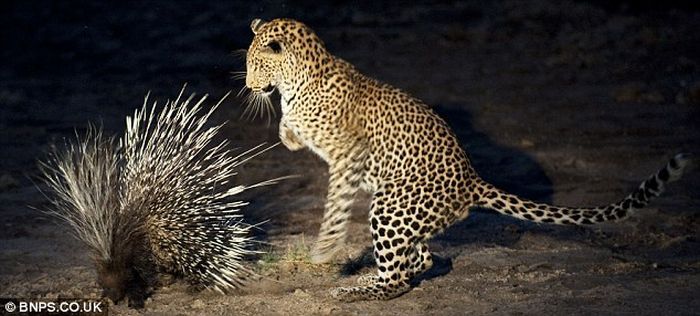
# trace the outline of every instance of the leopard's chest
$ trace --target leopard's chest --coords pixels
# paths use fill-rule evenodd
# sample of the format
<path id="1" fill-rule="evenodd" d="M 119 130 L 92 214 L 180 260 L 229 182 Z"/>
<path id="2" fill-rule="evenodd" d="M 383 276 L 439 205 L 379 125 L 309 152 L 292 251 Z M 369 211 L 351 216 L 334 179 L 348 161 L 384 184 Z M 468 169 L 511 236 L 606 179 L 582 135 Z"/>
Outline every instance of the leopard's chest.
<path id="1" fill-rule="evenodd" d="M 294 98 L 281 98 L 281 107 L 284 123 L 297 137 L 305 146 L 329 164 L 352 156 L 358 141 L 357 131 L 352 128 L 350 114 L 346 111 L 339 111 L 345 101 L 341 99 L 332 101 L 324 99 L 322 96 L 297 93 Z"/>
<path id="2" fill-rule="evenodd" d="M 330 162 L 329 156 L 328 143 L 325 135 L 302 118 L 294 115 L 293 110 L 292 112 L 288 108 L 286 113 L 283 108 L 282 124 L 288 127 L 299 141 L 300 141 L 309 149 L 326 162 Z"/>
<path id="3" fill-rule="evenodd" d="M 281 107 L 281 111 L 283 115 L 288 114 L 291 109 L 291 105 L 287 99 L 284 96 L 280 98 Z"/>

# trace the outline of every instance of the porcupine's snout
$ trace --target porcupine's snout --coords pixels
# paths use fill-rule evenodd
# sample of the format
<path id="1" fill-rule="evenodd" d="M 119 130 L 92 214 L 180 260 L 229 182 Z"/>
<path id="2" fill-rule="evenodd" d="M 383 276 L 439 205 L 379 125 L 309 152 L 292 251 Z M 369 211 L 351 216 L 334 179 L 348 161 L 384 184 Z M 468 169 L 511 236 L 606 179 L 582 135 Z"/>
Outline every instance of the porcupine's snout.
<path id="1" fill-rule="evenodd" d="M 102 293 L 102 297 L 105 298 L 109 298 L 114 304 L 118 304 L 124 297 L 125 296 L 124 292 L 116 288 L 103 288 Z"/>
<path id="2" fill-rule="evenodd" d="M 114 304 L 118 304 L 126 295 L 127 280 L 128 278 L 124 272 L 125 268 L 121 271 L 105 266 L 98 267 L 98 283 L 102 290 L 102 296 L 110 299 Z"/>
<path id="3" fill-rule="evenodd" d="M 143 308 L 145 305 L 145 301 L 149 294 L 149 280 L 139 273 L 137 267 L 130 267 L 125 263 L 120 264 L 98 264 L 98 283 L 102 289 L 102 297 L 110 299 L 114 304 L 117 304 L 126 298 L 128 301 L 128 306 L 134 308 Z M 153 268 L 140 266 L 139 262 L 129 261 L 139 266 L 139 268 Z"/>

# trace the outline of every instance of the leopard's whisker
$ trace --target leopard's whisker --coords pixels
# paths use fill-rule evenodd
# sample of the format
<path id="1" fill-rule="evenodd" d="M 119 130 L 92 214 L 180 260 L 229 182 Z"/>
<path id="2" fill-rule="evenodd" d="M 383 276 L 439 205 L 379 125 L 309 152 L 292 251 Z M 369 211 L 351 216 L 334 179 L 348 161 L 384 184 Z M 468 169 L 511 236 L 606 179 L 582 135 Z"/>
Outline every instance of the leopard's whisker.
<path id="1" fill-rule="evenodd" d="M 245 98 L 245 101 L 246 105 L 243 112 L 240 116 L 247 120 L 250 120 L 250 116 L 252 104 L 253 101 L 252 101 L 254 93 L 247 91 Z"/>
<path id="2" fill-rule="evenodd" d="M 248 91 L 249 93 L 249 90 L 245 85 L 241 87 L 241 88 L 236 95 L 236 97 L 240 98 L 245 93 Z"/>
<path id="3" fill-rule="evenodd" d="M 265 106 L 267 118 L 267 126 L 270 126 L 272 119 L 272 118 L 276 116 L 274 105 L 272 103 L 269 97 L 267 98 L 265 98 Z"/>
<path id="4" fill-rule="evenodd" d="M 261 102 L 261 95 L 259 94 L 255 94 L 256 97 L 255 100 L 254 118 L 258 118 L 259 114 L 260 116 Z"/>
<path id="5" fill-rule="evenodd" d="M 247 51 L 247 49 L 236 49 L 238 50 L 234 50 L 231 54 L 235 57 L 239 59 L 246 59 Z"/>
<path id="6" fill-rule="evenodd" d="M 231 74 L 232 75 L 231 78 L 235 80 L 242 80 L 246 78 L 247 73 L 244 71 L 232 71 Z"/>

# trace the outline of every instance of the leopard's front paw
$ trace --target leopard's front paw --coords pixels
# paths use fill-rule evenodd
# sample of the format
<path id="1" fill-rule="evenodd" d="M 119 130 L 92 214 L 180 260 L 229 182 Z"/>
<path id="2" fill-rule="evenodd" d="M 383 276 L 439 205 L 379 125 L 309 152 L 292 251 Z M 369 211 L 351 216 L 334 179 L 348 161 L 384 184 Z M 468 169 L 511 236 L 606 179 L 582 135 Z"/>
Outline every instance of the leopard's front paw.
<path id="1" fill-rule="evenodd" d="M 280 139 L 284 146 L 290 150 L 291 151 L 296 151 L 301 149 L 305 147 L 305 145 L 295 136 L 291 130 L 287 129 L 282 129 L 284 130 L 280 130 L 280 136 L 279 134 Z"/>
<path id="2" fill-rule="evenodd" d="M 330 262 L 334 258 L 335 254 L 339 249 L 339 247 L 335 245 L 322 245 L 317 242 L 310 252 L 311 263 L 316 264 L 321 264 Z"/>
<path id="3" fill-rule="evenodd" d="M 305 146 L 304 144 L 300 142 L 296 142 L 296 141 L 283 138 L 282 137 L 281 141 L 286 148 L 291 151 L 297 151 L 304 148 Z"/>

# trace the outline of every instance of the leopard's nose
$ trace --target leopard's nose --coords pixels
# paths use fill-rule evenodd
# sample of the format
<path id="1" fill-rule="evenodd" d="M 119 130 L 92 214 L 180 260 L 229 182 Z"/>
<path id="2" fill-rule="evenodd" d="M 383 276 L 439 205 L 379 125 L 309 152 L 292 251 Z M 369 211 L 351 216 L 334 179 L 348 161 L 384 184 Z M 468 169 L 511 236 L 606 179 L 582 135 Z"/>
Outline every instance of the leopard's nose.
<path id="1" fill-rule="evenodd" d="M 274 88 L 275 87 L 270 84 L 268 84 L 268 85 L 262 88 L 262 91 L 266 93 L 272 92 Z"/>

